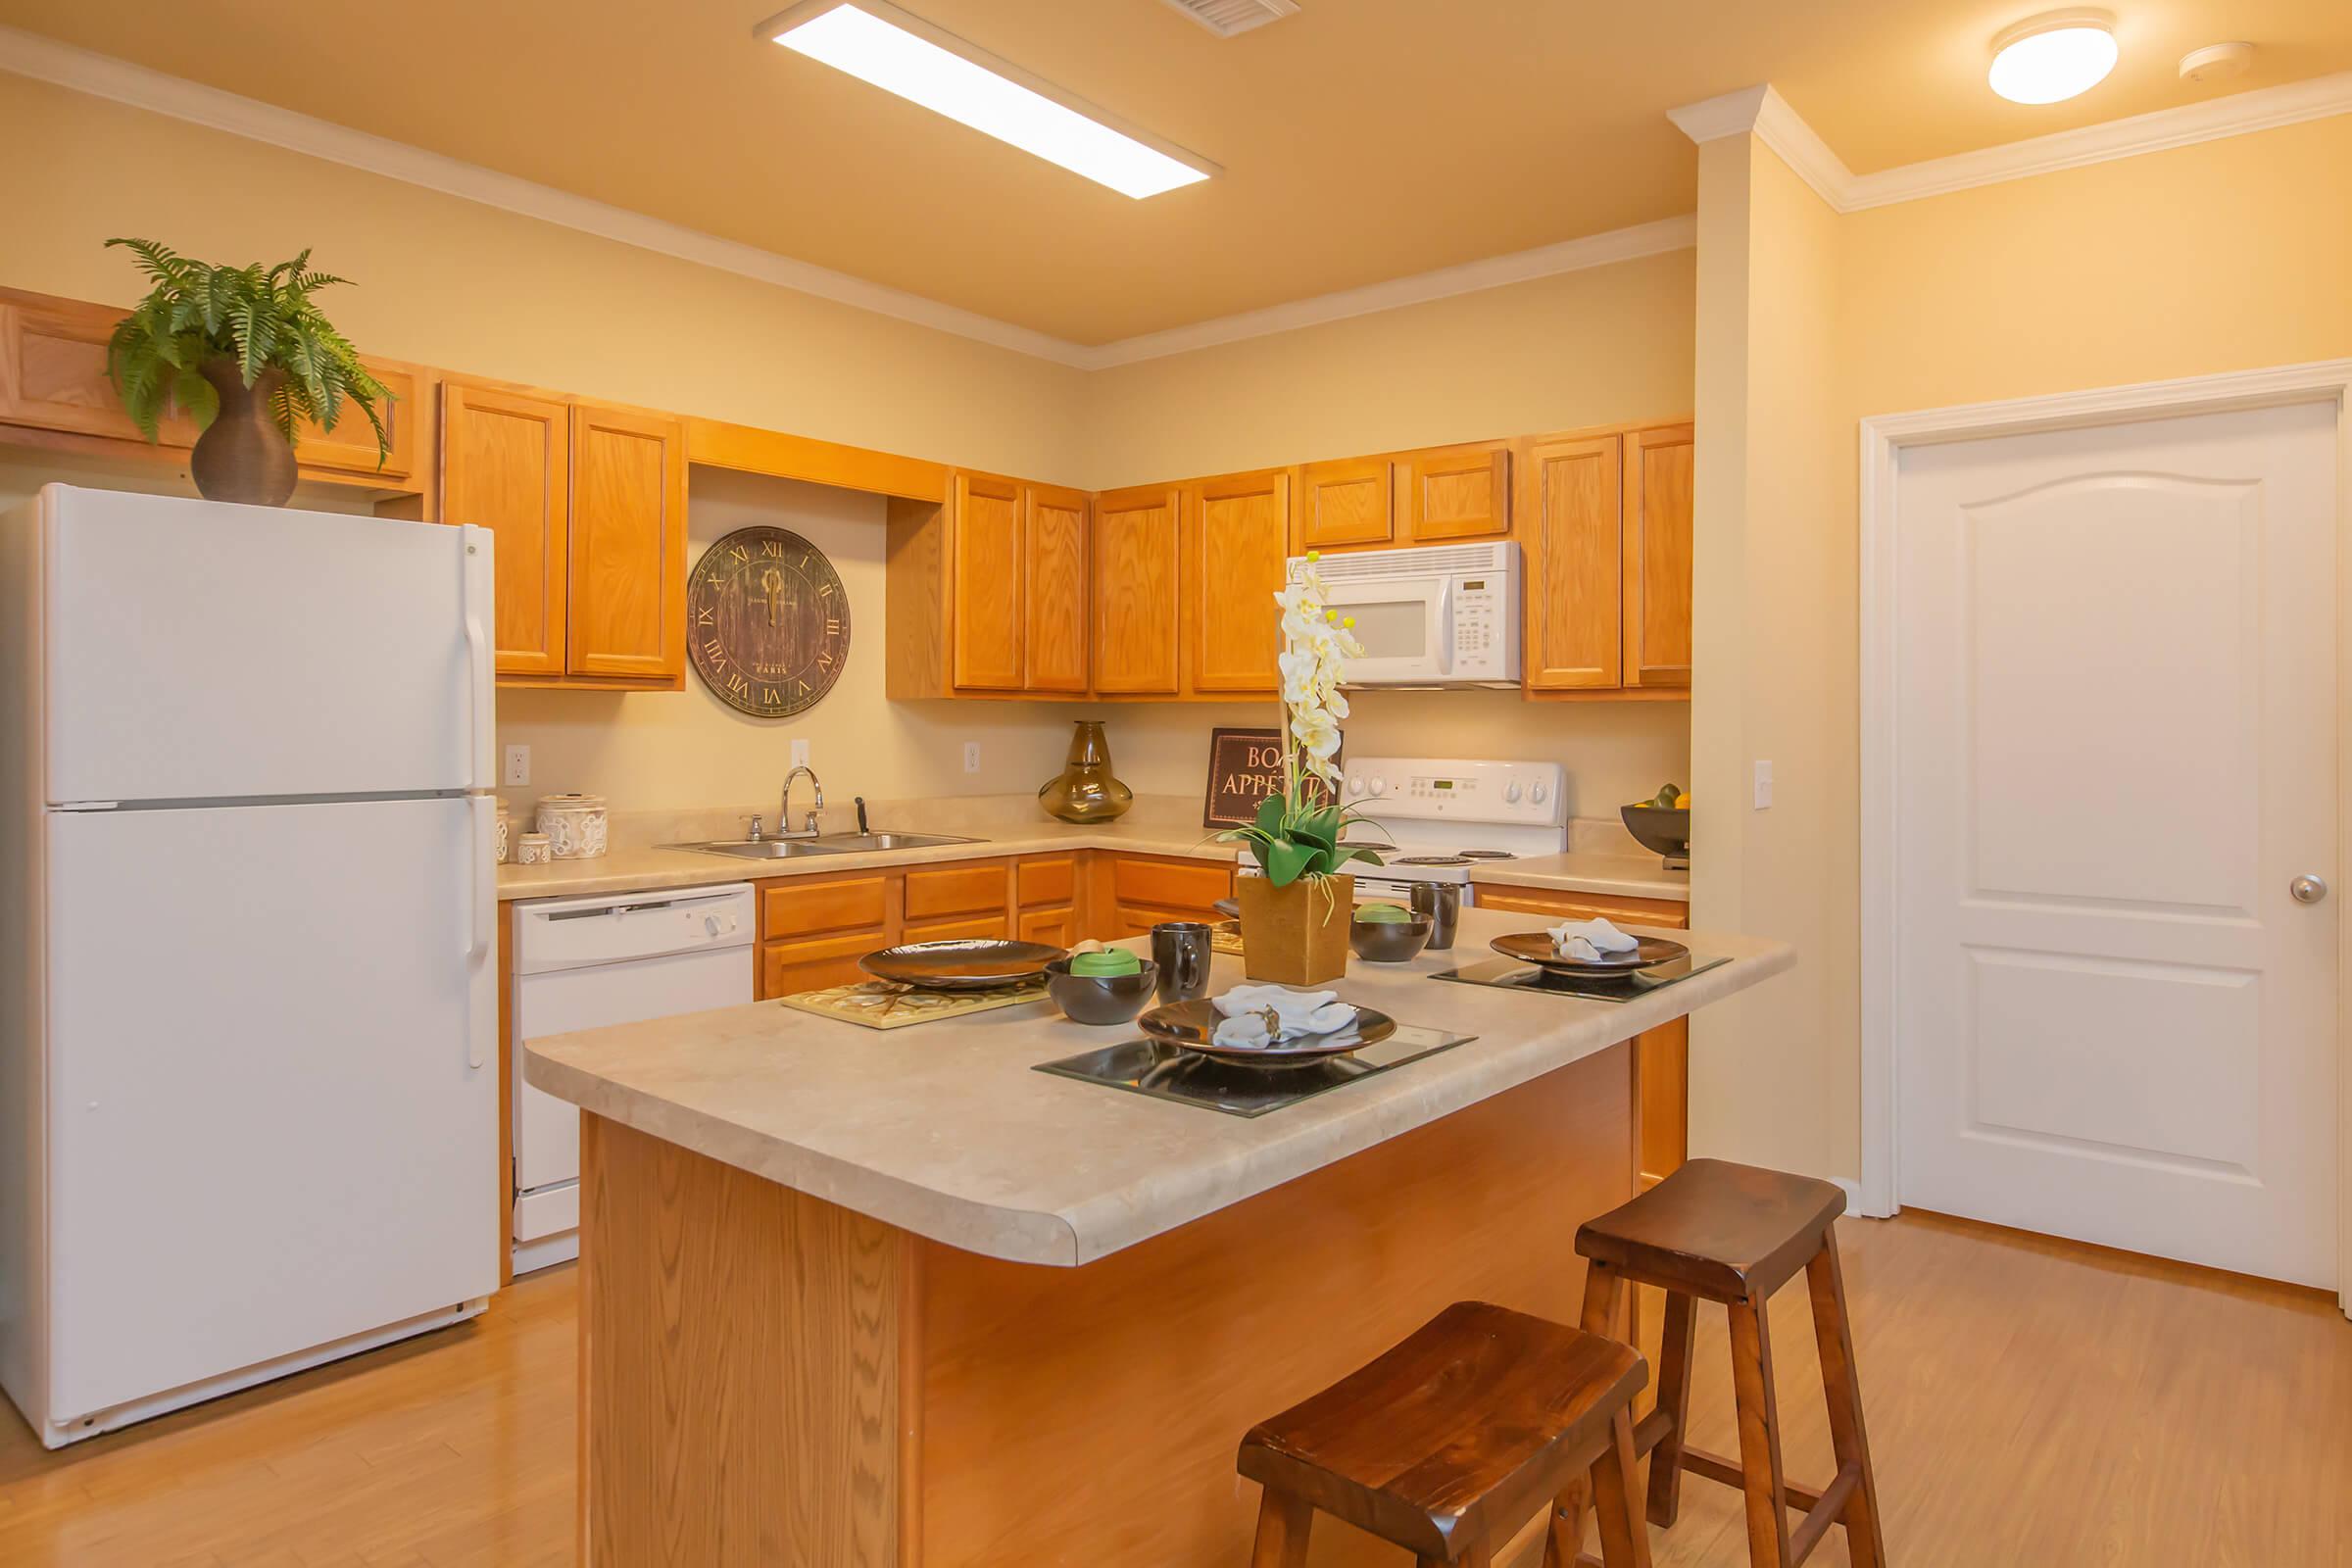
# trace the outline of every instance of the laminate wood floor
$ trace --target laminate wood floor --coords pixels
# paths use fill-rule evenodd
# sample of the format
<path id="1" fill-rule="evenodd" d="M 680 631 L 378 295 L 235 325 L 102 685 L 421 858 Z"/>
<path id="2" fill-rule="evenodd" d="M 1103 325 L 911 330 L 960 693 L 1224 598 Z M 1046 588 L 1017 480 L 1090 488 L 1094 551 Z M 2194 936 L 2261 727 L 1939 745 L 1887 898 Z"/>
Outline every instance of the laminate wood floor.
<path id="1" fill-rule="evenodd" d="M 1914 1213 L 1892 1221 L 1841 1223 L 1864 1392 L 1893 1568 L 2025 1564 L 2225 1568 L 2352 1568 L 2352 1328 L 2325 1297 Z M 519 1282 L 479 1321 L 46 1455 L 12 1412 L 0 1419 L 0 1563 L 15 1568 L 307 1567 L 358 1564 L 532 1568 L 571 1562 L 573 1543 L 575 1278 L 566 1268 Z M 1776 1298 L 1772 1314 L 1789 1474 L 1819 1483 L 1832 1468 L 1802 1286 Z M 1659 1568 L 1740 1568 L 1746 1561 L 1737 1494 L 1691 1478 L 1679 1526 L 1653 1535 Z M 1736 1451 L 1722 1312 L 1701 1307 L 1692 1439 L 1721 1452 Z M 1844 1564 L 1842 1534 L 1834 1531 L 1813 1561 Z"/>

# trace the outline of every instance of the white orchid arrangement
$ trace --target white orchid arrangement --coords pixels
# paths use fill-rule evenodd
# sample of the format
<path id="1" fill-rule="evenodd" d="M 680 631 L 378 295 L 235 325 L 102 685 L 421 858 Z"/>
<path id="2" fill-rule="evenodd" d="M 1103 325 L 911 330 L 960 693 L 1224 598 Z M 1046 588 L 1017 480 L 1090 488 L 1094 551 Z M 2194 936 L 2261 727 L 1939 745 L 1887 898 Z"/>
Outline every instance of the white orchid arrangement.
<path id="1" fill-rule="evenodd" d="M 1341 686 L 1346 660 L 1364 653 L 1348 619 L 1328 607 L 1329 588 L 1315 567 L 1320 556 L 1311 552 L 1274 598 L 1280 609 L 1284 647 L 1278 659 L 1286 719 L 1283 735 L 1283 788 L 1261 805 L 1255 822 L 1219 836 L 1246 843 L 1274 887 L 1284 887 L 1297 880 L 1329 877 L 1355 859 L 1380 864 L 1373 849 L 1339 842 L 1357 814 L 1338 804 L 1340 771 L 1334 760 L 1341 744 L 1340 723 L 1350 711 Z"/>

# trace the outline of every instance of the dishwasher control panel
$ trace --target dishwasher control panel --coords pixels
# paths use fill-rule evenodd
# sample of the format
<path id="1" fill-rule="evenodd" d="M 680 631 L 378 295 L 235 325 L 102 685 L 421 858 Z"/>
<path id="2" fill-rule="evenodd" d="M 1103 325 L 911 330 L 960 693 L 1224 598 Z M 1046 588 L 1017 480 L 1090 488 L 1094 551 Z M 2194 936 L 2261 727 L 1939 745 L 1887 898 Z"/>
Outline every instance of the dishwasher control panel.
<path id="1" fill-rule="evenodd" d="M 752 945 L 756 935 L 755 894 L 749 884 L 738 884 L 589 898 L 526 901 L 515 904 L 514 973 L 527 974 L 653 957 L 709 949 Z"/>

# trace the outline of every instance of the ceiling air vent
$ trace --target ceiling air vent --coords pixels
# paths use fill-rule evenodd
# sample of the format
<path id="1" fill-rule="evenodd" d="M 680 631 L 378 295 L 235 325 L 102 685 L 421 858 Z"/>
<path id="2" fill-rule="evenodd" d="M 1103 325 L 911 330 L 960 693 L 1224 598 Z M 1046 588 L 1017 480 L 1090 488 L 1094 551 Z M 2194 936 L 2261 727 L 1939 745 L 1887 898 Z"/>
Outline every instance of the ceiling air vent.
<path id="1" fill-rule="evenodd" d="M 1299 7 L 1296 0 L 1164 0 L 1170 5 L 1220 36 L 1230 37 L 1298 12 Z"/>

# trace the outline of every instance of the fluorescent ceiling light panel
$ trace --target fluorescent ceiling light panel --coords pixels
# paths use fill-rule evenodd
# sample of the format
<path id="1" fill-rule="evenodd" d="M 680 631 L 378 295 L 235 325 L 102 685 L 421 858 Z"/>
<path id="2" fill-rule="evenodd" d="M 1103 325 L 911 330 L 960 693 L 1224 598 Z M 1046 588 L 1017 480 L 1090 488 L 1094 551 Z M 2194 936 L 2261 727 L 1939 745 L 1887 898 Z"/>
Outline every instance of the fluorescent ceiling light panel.
<path id="1" fill-rule="evenodd" d="M 759 35 L 1139 200 L 1208 178 L 1217 168 L 1180 149 L 1116 123 L 1101 111 L 883 0 L 813 0 L 773 17 L 756 28 Z"/>
<path id="2" fill-rule="evenodd" d="M 2071 99 L 2098 84 L 2111 73 L 2120 57 L 2111 15 L 2096 11 L 2056 12 L 2029 20 L 2003 32 L 1994 40 L 1995 55 L 1987 77 L 1997 95 L 2020 104 L 2042 105 Z"/>

